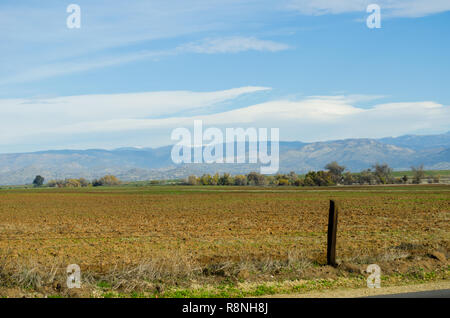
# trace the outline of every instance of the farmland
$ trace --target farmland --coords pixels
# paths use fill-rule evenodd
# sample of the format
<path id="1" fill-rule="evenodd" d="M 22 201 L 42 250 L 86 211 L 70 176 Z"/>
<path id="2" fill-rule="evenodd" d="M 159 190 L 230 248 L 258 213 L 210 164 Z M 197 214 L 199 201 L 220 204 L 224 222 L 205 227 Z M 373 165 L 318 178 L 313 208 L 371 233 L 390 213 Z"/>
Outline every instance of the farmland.
<path id="1" fill-rule="evenodd" d="M 231 291 L 226 295 L 243 296 L 240 284 L 257 284 L 261 294 L 274 292 L 273 285 L 304 279 L 306 285 L 329 278 L 334 282 L 340 282 L 344 279 L 355 279 L 360 286 L 365 279 L 360 270 L 366 264 L 377 262 L 388 276 L 387 281 L 400 277 L 416 277 L 420 271 L 423 279 L 427 274 L 448 280 L 448 261 L 436 259 L 433 252 L 448 256 L 450 248 L 450 185 L 420 185 L 415 186 L 338 187 L 318 188 L 290 188 L 179 186 L 108 187 L 69 189 L 22 189 L 0 190 L 0 294 L 7 295 L 27 291 L 39 295 L 70 295 L 74 292 L 65 289 L 64 270 L 68 264 L 78 264 L 81 268 L 84 286 L 78 295 L 146 295 L 175 296 L 192 295 L 192 290 L 209 290 L 226 285 Z M 328 207 L 330 198 L 338 201 L 340 208 L 338 228 L 337 256 L 340 266 L 336 269 L 325 266 Z"/>

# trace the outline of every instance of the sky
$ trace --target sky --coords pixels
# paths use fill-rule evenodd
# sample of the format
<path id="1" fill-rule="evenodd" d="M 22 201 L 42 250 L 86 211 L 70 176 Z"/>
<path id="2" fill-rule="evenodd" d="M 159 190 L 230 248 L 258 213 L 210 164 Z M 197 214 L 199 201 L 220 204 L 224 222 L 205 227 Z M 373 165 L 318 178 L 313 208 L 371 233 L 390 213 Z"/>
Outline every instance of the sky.
<path id="1" fill-rule="evenodd" d="M 450 0 L 271 0 L 166 0 L 144 1 L 70 0 L 23 1 L 1 0 L 0 6 L 0 153 L 26 152 L 53 149 L 71 149 L 135 147 L 156 147 L 175 143 L 170 138 L 172 130 L 181 126 L 192 130 L 194 120 L 203 120 L 203 127 L 234 128 L 280 128 L 280 140 L 306 142 L 350 138 L 375 138 L 408 134 L 434 134 L 450 131 Z M 365 10 L 373 2 L 381 8 L 381 28 L 368 28 L 366 20 L 372 13 Z M 71 3 L 80 6 L 80 28 L 67 28 L 67 19 L 72 13 L 66 10 Z"/>

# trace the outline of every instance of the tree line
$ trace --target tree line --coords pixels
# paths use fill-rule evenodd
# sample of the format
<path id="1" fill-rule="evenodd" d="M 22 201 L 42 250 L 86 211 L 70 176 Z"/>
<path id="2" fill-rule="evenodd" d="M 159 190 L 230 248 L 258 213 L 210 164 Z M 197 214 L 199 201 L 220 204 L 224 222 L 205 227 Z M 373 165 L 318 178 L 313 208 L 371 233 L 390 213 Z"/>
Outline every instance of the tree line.
<path id="1" fill-rule="evenodd" d="M 84 178 L 77 178 L 56 179 L 50 180 L 45 184 L 47 187 L 70 188 L 84 187 L 93 186 L 95 187 L 100 186 L 109 186 L 118 185 L 122 182 L 116 177 L 112 175 L 106 175 L 106 176 L 90 181 Z M 33 184 L 36 188 L 44 185 L 45 178 L 39 175 L 34 178 Z"/>
<path id="2" fill-rule="evenodd" d="M 411 167 L 414 176 L 410 177 L 405 175 L 401 177 L 394 177 L 392 168 L 387 164 L 375 164 L 370 168 L 357 173 L 353 173 L 346 171 L 346 167 L 338 164 L 335 160 L 324 167 L 325 170 L 315 171 L 311 171 L 304 175 L 300 175 L 294 172 L 291 172 L 287 174 L 265 175 L 256 172 L 252 172 L 233 176 L 229 173 L 225 173 L 221 175 L 217 173 L 213 175 L 205 174 L 199 177 L 192 175 L 186 179 L 185 184 L 190 185 L 233 185 L 242 186 L 247 185 L 260 186 L 264 185 L 281 186 L 322 186 L 345 185 L 365 185 L 388 184 L 405 184 L 407 183 L 420 184 L 425 177 L 425 172 L 422 165 L 417 167 Z M 439 176 L 433 176 L 428 179 L 428 183 L 439 183 Z"/>
<path id="3" fill-rule="evenodd" d="M 405 176 L 397 177 L 393 177 L 393 169 L 386 164 L 376 164 L 369 168 L 358 173 L 354 173 L 347 171 L 345 166 L 339 165 L 335 160 L 324 167 L 325 170 L 315 171 L 311 171 L 304 175 L 300 175 L 294 172 L 286 174 L 264 175 L 257 172 L 251 172 L 247 174 L 232 175 L 228 173 L 221 174 L 217 173 L 213 175 L 205 174 L 199 177 L 192 175 L 180 183 L 188 185 L 205 185 L 268 186 L 322 186 L 345 185 L 365 185 L 388 184 L 405 184 L 409 183 L 418 184 L 422 182 L 426 177 L 423 165 L 416 167 L 411 167 L 412 172 L 412 177 Z M 113 175 L 106 175 L 104 177 L 90 181 L 84 178 L 71 178 L 50 180 L 45 184 L 47 187 L 72 188 L 94 186 L 111 186 L 118 185 L 122 183 L 118 178 Z M 45 180 L 43 176 L 37 175 L 32 184 L 37 187 L 43 186 Z M 428 176 L 428 183 L 439 183 L 441 177 L 437 176 Z M 152 180 L 149 184 L 160 184 L 161 182 L 157 180 Z"/>

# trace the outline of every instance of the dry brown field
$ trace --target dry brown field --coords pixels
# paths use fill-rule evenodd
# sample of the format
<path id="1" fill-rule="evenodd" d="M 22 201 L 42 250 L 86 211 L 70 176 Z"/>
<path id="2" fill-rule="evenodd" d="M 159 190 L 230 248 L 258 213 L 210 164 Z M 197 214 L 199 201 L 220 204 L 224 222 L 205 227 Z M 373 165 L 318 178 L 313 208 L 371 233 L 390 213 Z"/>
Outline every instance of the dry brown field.
<path id="1" fill-rule="evenodd" d="M 173 186 L 89 188 L 81 189 L 26 189 L 0 190 L 0 248 L 3 283 L 7 288 L 16 285 L 39 287 L 51 284 L 56 289 L 54 282 L 66 264 L 78 264 L 85 276 L 92 278 L 123 273 L 122 282 L 132 279 L 133 273 L 148 284 L 169 279 L 175 285 L 198 279 L 199 275 L 209 280 L 218 279 L 289 279 L 293 268 L 310 267 L 322 272 L 326 257 L 326 237 L 329 200 L 334 198 L 339 204 L 337 255 L 339 262 L 349 266 L 374 262 L 390 263 L 400 259 L 405 263 L 415 255 L 422 259 L 436 251 L 448 256 L 450 248 L 450 185 L 430 186 L 298 188 L 206 187 Z M 431 256 L 430 261 L 439 262 Z M 387 271 L 396 271 L 392 266 Z M 53 273 L 51 277 L 43 273 Z"/>

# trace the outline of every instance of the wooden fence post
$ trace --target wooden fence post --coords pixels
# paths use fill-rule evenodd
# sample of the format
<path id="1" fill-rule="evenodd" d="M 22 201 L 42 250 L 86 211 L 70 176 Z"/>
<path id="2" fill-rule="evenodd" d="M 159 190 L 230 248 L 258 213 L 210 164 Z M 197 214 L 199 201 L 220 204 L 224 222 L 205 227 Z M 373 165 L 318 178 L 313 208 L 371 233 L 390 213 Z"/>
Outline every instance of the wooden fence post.
<path id="1" fill-rule="evenodd" d="M 329 216 L 328 227 L 327 253 L 327 264 L 333 266 L 337 266 L 336 261 L 336 241 L 337 231 L 338 209 L 338 205 L 334 200 L 330 200 Z"/>

